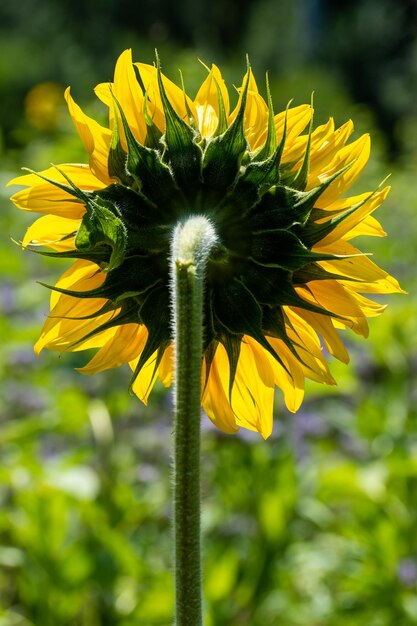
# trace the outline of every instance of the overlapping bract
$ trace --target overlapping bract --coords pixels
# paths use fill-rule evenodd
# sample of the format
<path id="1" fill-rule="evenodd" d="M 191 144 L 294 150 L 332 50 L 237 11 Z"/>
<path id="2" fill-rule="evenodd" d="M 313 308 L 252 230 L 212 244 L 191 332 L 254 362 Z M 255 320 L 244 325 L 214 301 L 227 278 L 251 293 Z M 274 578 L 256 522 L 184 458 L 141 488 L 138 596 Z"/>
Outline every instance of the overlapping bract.
<path id="1" fill-rule="evenodd" d="M 310 105 L 295 106 L 275 116 L 268 90 L 267 103 L 261 96 L 250 68 L 243 79 L 236 106 L 231 110 L 228 91 L 218 68 L 213 65 L 194 99 L 162 75 L 158 67 L 132 62 L 129 49 L 118 58 L 113 83 L 99 84 L 95 93 L 109 109 L 109 129 L 87 116 L 66 91 L 69 111 L 89 156 L 89 165 L 66 164 L 16 178 L 10 183 L 26 186 L 12 197 L 19 208 L 45 214 L 28 229 L 22 245 L 50 255 L 76 259 L 51 291 L 51 311 L 36 346 L 37 353 L 45 347 L 58 351 L 99 349 L 81 372 L 91 374 L 129 362 L 133 372 L 132 389 L 145 403 L 158 376 L 167 387 L 172 381 L 172 351 L 169 288 L 169 249 L 172 230 L 179 221 L 193 214 L 209 216 L 221 242 L 208 261 L 205 295 L 205 351 L 202 382 L 202 403 L 211 420 L 224 432 L 233 433 L 241 427 L 258 430 L 264 438 L 271 433 L 274 389 L 280 387 L 289 411 L 297 411 L 303 399 L 305 377 L 327 384 L 334 384 L 321 348 L 346 363 L 349 358 L 337 330 L 346 327 L 366 337 L 368 330 L 366 318 L 376 316 L 385 308 L 362 294 L 401 292 L 397 282 L 350 243 L 358 235 L 384 236 L 384 231 L 371 214 L 386 198 L 388 188 L 351 197 L 343 197 L 360 174 L 369 157 L 370 143 L 368 135 L 346 144 L 354 128 L 350 121 L 336 129 L 333 120 L 313 130 Z"/>

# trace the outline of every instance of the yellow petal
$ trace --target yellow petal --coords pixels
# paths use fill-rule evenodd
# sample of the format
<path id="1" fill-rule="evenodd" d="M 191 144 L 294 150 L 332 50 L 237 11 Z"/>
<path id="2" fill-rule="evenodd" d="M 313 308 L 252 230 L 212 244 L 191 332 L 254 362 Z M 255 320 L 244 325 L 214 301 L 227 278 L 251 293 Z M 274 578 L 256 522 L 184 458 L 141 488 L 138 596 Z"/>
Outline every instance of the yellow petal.
<path id="1" fill-rule="evenodd" d="M 59 164 L 59 170 L 54 165 L 45 170 L 40 171 L 39 174 L 51 179 L 68 185 L 67 179 L 60 173 L 63 172 L 82 190 L 94 190 L 103 188 L 103 183 L 92 172 L 88 165 L 82 164 Z M 16 185 L 20 185 L 34 187 L 48 185 L 53 189 L 57 189 L 49 183 L 47 183 L 35 173 L 30 173 L 13 178 L 8 182 L 7 186 Z"/>
<path id="2" fill-rule="evenodd" d="M 167 387 L 171 386 L 173 381 L 174 371 L 174 355 L 173 346 L 171 343 L 166 349 L 159 365 L 158 374 L 164 386 Z"/>
<path id="3" fill-rule="evenodd" d="M 331 117 L 326 124 L 321 125 L 314 129 L 311 135 L 310 158 L 310 163 L 316 156 L 322 152 L 324 147 L 328 144 L 330 139 L 334 133 L 334 122 Z M 300 168 L 305 157 L 309 135 L 305 134 L 299 136 L 295 136 L 289 145 L 288 140 L 285 155 L 285 160 L 294 163 L 293 170 L 295 171 Z"/>
<path id="4" fill-rule="evenodd" d="M 114 78 L 114 94 L 121 106 L 126 117 L 129 126 L 132 132 L 138 141 L 143 144 L 146 138 L 147 130 L 143 112 L 144 102 L 144 97 L 142 91 L 136 78 L 135 71 L 133 66 L 131 49 L 127 49 L 120 55 L 116 64 Z"/>
<path id="5" fill-rule="evenodd" d="M 147 64 L 139 63 L 133 64 L 138 68 L 148 99 L 148 108 L 150 115 L 154 122 L 161 132 L 165 132 L 165 118 L 158 84 L 157 71 L 156 67 Z M 189 121 L 187 106 L 196 121 L 198 118 L 196 109 L 192 100 L 184 94 L 183 90 L 166 77 L 162 75 L 162 81 L 168 98 L 176 113 L 184 120 L 188 123 Z"/>
<path id="6" fill-rule="evenodd" d="M 90 158 L 89 162 L 91 170 L 95 176 L 108 186 L 112 181 L 108 173 L 108 160 L 110 143 L 112 134 L 110 130 L 103 127 L 93 119 L 87 116 L 71 97 L 70 92 L 70 88 L 67 88 L 65 94 L 70 114 L 79 135 L 83 142 L 87 152 Z"/>
<path id="7" fill-rule="evenodd" d="M 99 267 L 93 262 L 85 260 L 77 260 L 64 272 L 58 280 L 55 286 L 61 289 L 68 289 L 80 291 L 85 291 L 96 288 L 102 284 L 106 278 L 106 274 L 100 271 Z M 70 297 L 52 290 L 50 304 L 51 310 L 55 307 L 61 299 Z"/>
<path id="8" fill-rule="evenodd" d="M 363 316 L 367 318 L 379 316 L 386 308 L 388 306 L 374 301 L 351 289 L 350 285 L 346 285 L 345 289 L 349 294 L 352 299 L 356 301 L 356 303 L 359 307 L 362 312 Z"/>
<path id="9" fill-rule="evenodd" d="M 137 376 L 132 385 L 132 389 L 136 396 L 147 406 L 149 396 L 157 379 L 158 369 L 156 366 L 157 352 L 155 352 L 148 360 L 143 367 L 139 375 Z M 140 356 L 133 360 L 129 364 L 133 372 L 134 371 L 139 360 Z"/>
<path id="10" fill-rule="evenodd" d="M 321 246 L 320 251 L 324 253 L 346 255 L 361 255 L 350 258 L 318 263 L 327 271 L 339 274 L 348 278 L 354 279 L 354 281 L 343 284 L 351 290 L 363 293 L 404 293 L 397 280 L 374 263 L 366 256 L 361 254 L 359 250 L 346 241 L 340 241 L 327 246 Z"/>
<path id="11" fill-rule="evenodd" d="M 23 247 L 32 246 L 46 246 L 58 251 L 75 250 L 74 237 L 74 233 L 78 230 L 80 223 L 80 219 L 70 219 L 53 215 L 45 215 L 34 222 L 27 230 L 22 243 Z"/>
<path id="12" fill-rule="evenodd" d="M 372 216 L 367 216 L 361 223 L 356 226 L 343 237 L 346 239 L 350 239 L 354 237 L 361 236 L 368 236 L 385 237 L 387 233 L 384 230 L 379 222 Z"/>
<path id="13" fill-rule="evenodd" d="M 205 389 L 203 390 L 202 403 L 204 410 L 213 423 L 221 430 L 226 433 L 231 434 L 236 433 L 239 429 L 236 424 L 236 418 L 230 406 L 229 399 L 229 363 L 225 349 L 221 344 L 218 344 L 214 358 L 212 362 L 209 375 Z"/>
<path id="14" fill-rule="evenodd" d="M 295 312 L 298 316 L 304 320 L 321 335 L 328 351 L 337 359 L 344 363 L 349 363 L 349 355 L 339 335 L 334 326 L 331 318 L 324 315 L 318 314 L 298 308 L 291 307 L 283 307 L 287 314 L 291 311 Z"/>
<path id="15" fill-rule="evenodd" d="M 296 289 L 300 296 L 313 303 L 318 304 L 324 309 L 339 316 L 346 317 L 363 317 L 364 315 L 360 308 L 348 292 L 346 288 L 334 280 L 325 280 L 323 281 L 310 281 L 307 288 L 301 287 Z"/>
<path id="16" fill-rule="evenodd" d="M 90 375 L 102 371 L 120 366 L 136 358 L 143 351 L 148 335 L 145 325 L 133 324 L 125 324 L 116 328 L 114 334 L 84 367 L 78 369 L 81 373 Z"/>
<path id="17" fill-rule="evenodd" d="M 212 136 L 217 129 L 219 118 L 219 102 L 218 89 L 222 95 L 226 118 L 229 116 L 229 111 L 230 107 L 229 100 L 229 95 L 220 71 L 218 67 L 213 64 L 207 77 L 202 84 L 196 96 L 194 102 L 198 118 L 198 125 L 201 135 L 207 138 Z"/>
<path id="18" fill-rule="evenodd" d="M 295 155 L 292 148 L 295 140 L 306 127 L 309 123 L 313 113 L 313 108 L 309 105 L 301 105 L 296 107 L 290 108 L 286 111 L 277 114 L 274 119 L 278 142 L 282 139 L 286 115 L 287 115 L 287 129 L 286 140 L 282 157 L 282 163 L 288 163 L 297 160 L 301 157 L 300 150 L 297 148 Z"/>
<path id="19" fill-rule="evenodd" d="M 314 247 L 314 251 L 321 250 L 323 246 L 326 246 L 342 238 L 350 239 L 361 233 L 361 229 L 355 230 L 363 221 L 384 202 L 390 190 L 390 186 L 373 194 L 364 194 L 358 197 L 347 199 L 340 203 L 336 202 L 328 206 L 326 210 L 331 211 L 332 216 L 338 211 L 342 212 L 358 204 L 363 203 L 359 208 L 346 218 L 330 233 Z M 367 195 L 368 199 L 364 201 Z M 322 219 L 320 222 L 326 221 Z"/>
<path id="20" fill-rule="evenodd" d="M 336 383 L 331 375 L 326 361 L 322 354 L 320 341 L 316 332 L 308 323 L 296 314 L 293 310 L 286 308 L 285 312 L 289 322 L 286 326 L 286 331 L 289 339 L 293 342 L 295 351 L 298 353 L 302 361 L 300 365 L 305 376 L 320 383 L 332 385 Z"/>
<path id="21" fill-rule="evenodd" d="M 368 325 L 365 319 L 366 315 L 359 305 L 357 295 L 350 292 L 348 288 L 333 280 L 325 280 L 321 281 L 310 281 L 307 287 L 295 287 L 301 297 L 314 304 L 318 304 L 324 309 L 335 315 L 333 322 L 336 327 L 348 326 L 356 333 L 361 335 L 367 337 L 369 333 Z"/>
<path id="22" fill-rule="evenodd" d="M 275 385 L 279 387 L 283 393 L 285 403 L 289 411 L 296 412 L 302 403 L 304 396 L 304 375 L 301 367 L 298 361 L 281 340 L 271 337 L 267 337 L 268 341 L 277 354 L 281 359 L 285 366 L 284 368 L 273 356 L 268 353 L 268 357 L 273 368 L 274 378 Z"/>
<path id="23" fill-rule="evenodd" d="M 306 188 L 310 189 L 320 184 L 320 176 L 322 172 L 327 170 L 330 164 L 345 144 L 347 140 L 352 133 L 354 128 L 351 119 L 335 131 L 333 120 L 330 120 L 330 124 L 327 128 L 328 132 L 322 137 L 320 141 L 315 140 L 315 132 L 313 132 L 309 174 Z"/>
<path id="24" fill-rule="evenodd" d="M 236 417 L 236 425 L 259 432 L 265 440 L 271 434 L 273 423 L 274 379 L 273 371 L 266 352 L 260 345 L 250 337 L 244 336 L 241 347 L 232 393 L 232 409 Z"/>
<path id="25" fill-rule="evenodd" d="M 49 349 L 61 351 L 65 350 L 78 351 L 94 347 L 101 347 L 117 331 L 113 328 L 108 331 L 104 331 L 87 340 L 82 340 L 85 336 L 113 318 L 119 310 L 109 312 L 90 319 L 81 319 L 95 314 L 101 310 L 107 300 L 100 298 L 79 298 L 53 291 L 51 291 L 51 311 L 45 323 L 35 349 L 38 354 L 45 346 Z M 60 288 L 85 291 L 97 287 L 103 282 L 105 275 L 99 271 L 97 265 L 87 261 L 80 260 L 75 263 L 61 276 L 56 285 Z"/>
<path id="26" fill-rule="evenodd" d="M 335 179 L 323 193 L 320 197 L 317 203 L 317 207 L 324 208 L 333 202 L 348 190 L 358 177 L 367 163 L 370 153 L 370 139 L 367 133 L 354 142 L 345 146 L 338 151 L 327 167 L 320 172 L 319 180 L 312 183 L 313 188 L 319 181 L 322 182 L 346 166 L 350 165 L 346 171 Z"/>

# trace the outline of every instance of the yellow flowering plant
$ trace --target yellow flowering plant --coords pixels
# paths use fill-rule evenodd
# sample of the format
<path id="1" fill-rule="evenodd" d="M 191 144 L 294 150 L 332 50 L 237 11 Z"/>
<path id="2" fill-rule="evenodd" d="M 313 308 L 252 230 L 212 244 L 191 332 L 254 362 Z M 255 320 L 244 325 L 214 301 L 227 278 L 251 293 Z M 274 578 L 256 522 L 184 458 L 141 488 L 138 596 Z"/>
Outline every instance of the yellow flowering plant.
<path id="1" fill-rule="evenodd" d="M 213 64 L 194 99 L 163 75 L 159 66 L 133 62 L 129 49 L 117 61 L 113 82 L 97 85 L 95 94 L 109 108 L 109 125 L 105 128 L 83 112 L 67 90 L 65 95 L 72 119 L 89 156 L 89 164 L 65 164 L 14 178 L 10 184 L 26 187 L 11 198 L 19 208 L 44 214 L 27 231 L 22 246 L 49 256 L 75 260 L 51 290 L 51 311 L 36 346 L 62 352 L 98 349 L 80 372 L 91 374 L 128 363 L 132 370 L 131 389 L 145 404 L 158 376 L 166 387 L 176 380 L 175 524 L 177 594 L 176 625 L 201 625 L 198 454 L 200 405 L 217 427 L 228 434 L 247 427 L 267 438 L 272 431 L 274 390 L 280 387 L 288 410 L 295 412 L 303 400 L 305 378 L 334 385 L 322 348 L 344 363 L 349 358 L 338 331 L 347 327 L 366 338 L 368 331 L 367 318 L 380 314 L 385 307 L 364 295 L 402 291 L 397 282 L 351 242 L 358 235 L 383 236 L 384 232 L 372 214 L 386 198 L 389 187 L 357 195 L 345 196 L 369 160 L 370 140 L 367 134 L 348 144 L 354 126 L 350 120 L 337 129 L 332 119 L 313 130 L 313 108 L 306 104 L 275 114 L 268 86 L 266 101 L 260 94 L 250 66 L 243 79 L 235 107 L 231 107 L 229 93 L 219 69 Z"/>

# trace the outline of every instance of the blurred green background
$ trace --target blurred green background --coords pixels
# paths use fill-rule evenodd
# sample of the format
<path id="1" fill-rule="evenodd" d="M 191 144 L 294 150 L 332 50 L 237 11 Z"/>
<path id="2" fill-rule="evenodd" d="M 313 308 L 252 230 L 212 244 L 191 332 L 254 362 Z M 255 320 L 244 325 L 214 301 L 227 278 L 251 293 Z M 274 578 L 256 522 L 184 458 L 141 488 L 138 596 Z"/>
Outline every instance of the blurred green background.
<path id="1" fill-rule="evenodd" d="M 384 626 L 417 624 L 417 325 L 416 318 L 417 156 L 417 0 L 346 0 L 335 3 L 328 0 L 177 0 L 99 0 L 21 0 L 0 5 L 0 154 L 1 200 L 0 371 L 0 626 L 169 626 L 173 608 L 170 505 L 171 395 L 158 387 L 146 408 L 127 394 L 129 372 L 124 368 L 85 378 L 72 370 L 86 360 L 82 355 L 33 354 L 33 345 L 48 310 L 48 292 L 35 281 L 53 282 L 68 264 L 24 253 L 10 239 L 19 239 L 34 218 L 12 207 L 5 184 L 25 166 L 41 170 L 53 162 L 84 162 L 86 158 L 63 103 L 63 89 L 70 83 L 75 100 L 99 118 L 104 112 L 91 91 L 96 84 L 112 78 L 115 59 L 127 47 L 133 48 L 134 59 L 151 63 L 157 46 L 165 73 L 177 81 L 180 66 L 191 95 L 206 75 L 197 58 L 220 65 L 230 85 L 240 83 L 248 51 L 260 86 L 268 69 L 276 111 L 282 109 L 292 97 L 296 105 L 309 101 L 314 90 L 317 125 L 333 114 L 338 125 L 352 117 L 358 133 L 371 131 L 374 152 L 356 190 L 372 190 L 390 173 L 393 190 L 378 215 L 390 237 L 361 242 L 361 248 L 374 252 L 376 261 L 397 276 L 410 295 L 385 297 L 390 306 L 382 317 L 371 321 L 371 337 L 365 342 L 346 335 L 352 357 L 350 367 L 331 362 L 338 388 L 308 385 L 306 401 L 297 415 L 288 414 L 278 393 L 274 434 L 267 442 L 247 432 L 231 438 L 220 434 L 204 418 L 202 447 L 206 626 Z"/>

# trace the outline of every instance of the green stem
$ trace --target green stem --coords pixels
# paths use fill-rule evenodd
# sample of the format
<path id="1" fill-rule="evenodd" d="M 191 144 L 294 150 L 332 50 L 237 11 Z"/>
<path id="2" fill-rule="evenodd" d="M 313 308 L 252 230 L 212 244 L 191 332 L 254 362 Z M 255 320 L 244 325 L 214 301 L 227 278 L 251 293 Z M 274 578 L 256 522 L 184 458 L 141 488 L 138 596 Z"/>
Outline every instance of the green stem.
<path id="1" fill-rule="evenodd" d="M 174 315 L 175 371 L 175 441 L 174 464 L 174 531 L 175 553 L 175 590 L 176 594 L 175 617 L 175 626 L 202 626 L 200 510 L 200 431 L 201 409 L 201 381 L 203 350 L 203 287 L 206 264 L 211 249 L 216 243 L 216 234 L 210 222 L 204 217 L 191 217 L 175 227 L 172 243 L 171 262 L 172 299 Z"/>

